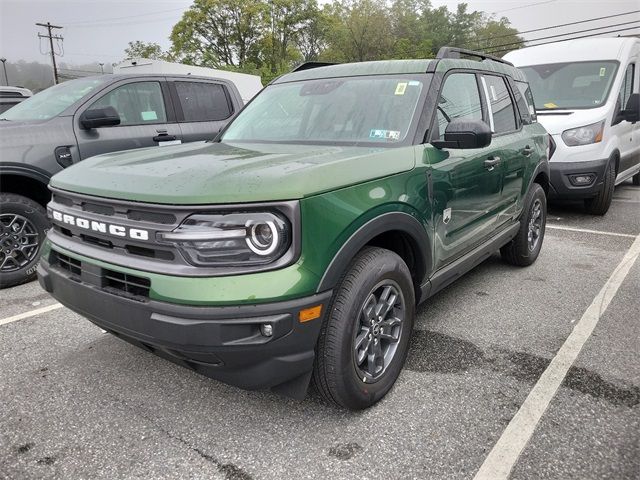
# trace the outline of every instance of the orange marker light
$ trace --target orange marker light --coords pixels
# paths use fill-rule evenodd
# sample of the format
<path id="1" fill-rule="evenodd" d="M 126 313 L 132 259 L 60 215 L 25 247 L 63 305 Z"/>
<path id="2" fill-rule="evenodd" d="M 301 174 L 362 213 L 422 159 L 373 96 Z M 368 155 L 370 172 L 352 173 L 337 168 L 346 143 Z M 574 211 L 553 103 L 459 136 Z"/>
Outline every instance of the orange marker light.
<path id="1" fill-rule="evenodd" d="M 322 310 L 322 305 L 319 305 L 312 307 L 299 311 L 299 322 L 302 323 L 316 319 L 320 317 Z"/>

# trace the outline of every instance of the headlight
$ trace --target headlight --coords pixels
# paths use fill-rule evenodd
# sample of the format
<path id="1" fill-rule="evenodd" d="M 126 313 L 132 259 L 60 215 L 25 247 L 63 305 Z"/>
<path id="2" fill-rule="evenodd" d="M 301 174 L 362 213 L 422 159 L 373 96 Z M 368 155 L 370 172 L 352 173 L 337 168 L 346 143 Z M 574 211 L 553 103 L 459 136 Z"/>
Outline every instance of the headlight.
<path id="1" fill-rule="evenodd" d="M 605 121 L 601 121 L 593 124 L 568 130 L 564 131 L 562 134 L 562 138 L 567 146 L 575 146 L 599 143 L 602 139 Z"/>
<path id="2" fill-rule="evenodd" d="M 177 228 L 171 232 L 158 233 L 158 241 L 171 243 L 178 247 L 190 263 L 199 266 L 240 266 L 263 265 L 273 262 L 284 254 L 291 244 L 291 230 L 287 221 L 276 214 L 264 212 L 247 213 L 196 214 L 189 217 Z"/>

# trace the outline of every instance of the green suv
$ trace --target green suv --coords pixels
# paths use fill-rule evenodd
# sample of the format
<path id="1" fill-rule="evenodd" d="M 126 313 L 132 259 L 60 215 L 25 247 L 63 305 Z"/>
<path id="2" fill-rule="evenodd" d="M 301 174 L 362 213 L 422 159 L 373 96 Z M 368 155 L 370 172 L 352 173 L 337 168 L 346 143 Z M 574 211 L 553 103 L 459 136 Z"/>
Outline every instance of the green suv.
<path id="1" fill-rule="evenodd" d="M 546 194 L 549 183 L 549 136 L 535 120 L 525 76 L 505 61 L 472 52 L 444 48 L 436 59 L 385 61 L 335 65 L 306 64 L 272 82 L 238 114 L 215 141 L 107 154 L 90 158 L 55 175 L 51 181 L 52 199 L 47 208 L 53 225 L 43 249 L 38 272 L 41 285 L 60 302 L 120 338 L 205 375 L 247 389 L 267 388 L 302 399 L 312 378 L 326 400 L 349 409 L 364 409 L 381 399 L 392 387 L 405 361 L 417 306 L 498 250 L 509 263 L 525 266 L 536 261 L 545 232 Z"/>

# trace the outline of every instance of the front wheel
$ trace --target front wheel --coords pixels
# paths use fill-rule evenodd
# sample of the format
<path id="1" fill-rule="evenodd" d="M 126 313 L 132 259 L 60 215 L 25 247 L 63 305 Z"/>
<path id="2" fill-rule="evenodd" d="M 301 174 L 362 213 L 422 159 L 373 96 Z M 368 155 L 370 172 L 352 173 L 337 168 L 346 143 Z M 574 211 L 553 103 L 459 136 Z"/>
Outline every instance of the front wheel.
<path id="1" fill-rule="evenodd" d="M 36 269 L 39 257 L 40 246 L 46 234 L 49 224 L 45 210 L 42 206 L 30 199 L 20 195 L 8 193 L 1 193 L 0 201 L 0 288 L 5 288 L 17 285 L 33 280 L 36 275 Z"/>
<path id="2" fill-rule="evenodd" d="M 595 215 L 605 215 L 607 212 L 612 202 L 615 185 L 616 176 L 615 167 L 615 163 L 612 159 L 608 164 L 606 169 L 602 188 L 596 197 L 587 199 L 584 202 L 585 208 L 588 213 Z"/>
<path id="3" fill-rule="evenodd" d="M 520 227 L 517 234 L 511 242 L 501 248 L 501 254 L 503 259 L 510 264 L 520 266 L 528 266 L 535 262 L 540 252 L 545 234 L 547 207 L 546 196 L 542 187 L 538 183 L 533 183 L 525 198 L 523 214 L 520 220 Z"/>
<path id="4" fill-rule="evenodd" d="M 335 294 L 327 317 L 322 327 L 317 347 L 313 374 L 314 382 L 321 395 L 330 403 L 354 410 L 367 408 L 383 398 L 392 387 L 404 365 L 415 315 L 415 295 L 410 272 L 404 261 L 396 253 L 380 248 L 366 248 L 356 256 Z"/>

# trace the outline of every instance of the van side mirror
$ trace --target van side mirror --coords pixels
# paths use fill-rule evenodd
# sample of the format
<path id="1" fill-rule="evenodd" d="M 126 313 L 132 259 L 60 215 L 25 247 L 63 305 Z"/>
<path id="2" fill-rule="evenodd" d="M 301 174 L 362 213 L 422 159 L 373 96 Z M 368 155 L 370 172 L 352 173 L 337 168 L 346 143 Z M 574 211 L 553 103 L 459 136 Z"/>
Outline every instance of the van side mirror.
<path id="1" fill-rule="evenodd" d="M 484 121 L 478 120 L 453 119 L 446 127 L 444 137 L 444 141 L 440 140 L 435 140 L 430 143 L 438 149 L 444 148 L 457 149 L 471 149 L 482 148 L 490 145 L 492 138 L 492 133 L 490 127 Z"/>
<path id="2" fill-rule="evenodd" d="M 113 106 L 106 106 L 108 107 L 103 107 L 86 110 L 81 116 L 79 121 L 84 129 L 89 129 L 101 127 L 118 125 L 122 122 L 118 113 Z"/>
<path id="3" fill-rule="evenodd" d="M 640 121 L 640 94 L 636 93 L 632 93 L 629 98 L 626 107 L 619 113 L 623 120 L 633 123 Z"/>

